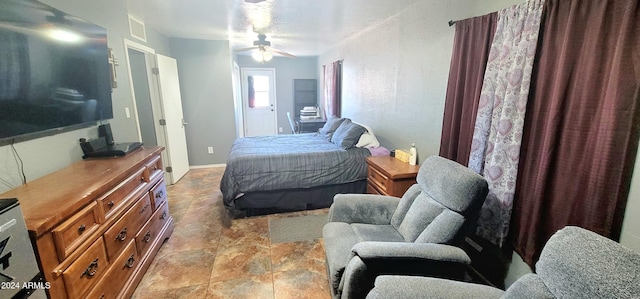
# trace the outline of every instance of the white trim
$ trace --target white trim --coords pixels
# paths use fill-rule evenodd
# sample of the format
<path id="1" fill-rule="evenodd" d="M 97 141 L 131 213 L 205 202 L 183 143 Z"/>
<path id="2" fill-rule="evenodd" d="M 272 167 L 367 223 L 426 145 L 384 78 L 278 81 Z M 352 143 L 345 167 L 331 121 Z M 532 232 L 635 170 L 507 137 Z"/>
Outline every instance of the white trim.
<path id="1" fill-rule="evenodd" d="M 210 164 L 208 165 L 192 165 L 188 168 L 193 169 L 202 169 L 213 168 L 217 168 L 226 167 L 226 164 Z"/>

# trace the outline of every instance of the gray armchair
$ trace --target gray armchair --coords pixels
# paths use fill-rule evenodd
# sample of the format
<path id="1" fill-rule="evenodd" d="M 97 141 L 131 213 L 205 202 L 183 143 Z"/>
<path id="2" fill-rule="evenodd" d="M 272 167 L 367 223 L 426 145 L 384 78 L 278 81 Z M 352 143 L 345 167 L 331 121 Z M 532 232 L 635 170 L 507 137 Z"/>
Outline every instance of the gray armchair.
<path id="1" fill-rule="evenodd" d="M 451 245 L 459 241 L 468 224 L 473 224 L 488 192 L 487 182 L 479 175 L 458 163 L 436 156 L 432 156 L 425 160 L 418 173 L 417 182 L 400 198 L 376 195 L 350 194 L 336 195 L 329 212 L 329 222 L 323 227 L 323 234 L 327 264 L 327 269 L 331 292 L 334 298 L 364 298 L 371 289 L 377 276 L 383 274 L 409 274 L 462 279 L 466 265 L 470 263 L 469 257 L 460 249 Z"/>
<path id="2" fill-rule="evenodd" d="M 463 299 L 483 298 L 640 298 L 640 254 L 597 234 L 581 228 L 569 226 L 555 233 L 546 244 L 536 265 L 537 274 L 525 274 L 505 291 L 487 286 L 443 279 L 426 277 L 394 276 L 379 276 L 376 280 L 374 289 L 367 295 L 366 299 L 391 298 L 458 298 Z"/>

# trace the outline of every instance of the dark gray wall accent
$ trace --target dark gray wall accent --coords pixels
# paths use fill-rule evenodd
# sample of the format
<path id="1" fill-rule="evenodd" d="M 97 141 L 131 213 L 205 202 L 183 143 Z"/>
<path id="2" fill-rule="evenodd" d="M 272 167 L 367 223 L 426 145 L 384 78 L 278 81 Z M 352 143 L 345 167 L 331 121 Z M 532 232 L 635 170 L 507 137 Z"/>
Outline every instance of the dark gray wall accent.
<path id="1" fill-rule="evenodd" d="M 306 57 L 298 57 L 294 59 L 282 57 L 274 57 L 270 62 L 260 63 L 254 60 L 251 56 L 243 55 L 237 55 L 236 60 L 240 68 L 246 67 L 257 68 L 274 68 L 276 71 L 276 85 L 277 125 L 283 129 L 283 134 L 291 134 L 292 132 L 289 125 L 286 112 L 290 112 L 294 116 L 293 89 L 293 79 L 317 79 L 318 74 L 317 70 L 318 56 Z"/>
<path id="2" fill-rule="evenodd" d="M 177 60 L 184 117 L 188 124 L 186 128 L 187 143 L 190 165 L 199 165 L 221 164 L 226 162 L 231 146 L 236 137 L 233 95 L 232 88 L 232 62 L 228 41 L 213 41 L 171 38 L 170 45 L 172 56 Z M 208 154 L 206 149 L 211 146 L 215 149 L 213 154 Z"/>
<path id="3" fill-rule="evenodd" d="M 145 146 L 156 146 L 158 145 L 154 123 L 153 112 L 150 90 L 149 91 L 148 77 L 146 69 L 146 61 L 145 54 L 128 48 L 131 73 L 134 89 L 135 98 L 138 117 L 142 140 Z"/>

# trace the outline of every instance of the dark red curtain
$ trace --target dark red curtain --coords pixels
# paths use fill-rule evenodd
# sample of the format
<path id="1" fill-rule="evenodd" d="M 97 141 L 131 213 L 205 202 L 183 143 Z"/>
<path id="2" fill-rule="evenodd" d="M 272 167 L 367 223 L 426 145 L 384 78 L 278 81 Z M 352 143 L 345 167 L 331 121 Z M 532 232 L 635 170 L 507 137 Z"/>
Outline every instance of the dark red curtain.
<path id="1" fill-rule="evenodd" d="M 498 16 L 496 12 L 486 15 L 455 22 L 455 30 L 454 45 L 450 67 L 445 106 L 440 149 L 440 156 L 456 161 L 467 166 L 469 157 L 479 99 L 489 52 L 495 32 Z"/>
<path id="2" fill-rule="evenodd" d="M 342 68 L 342 60 L 333 62 L 332 64 L 323 66 L 323 77 L 324 83 L 323 90 L 325 105 L 325 118 L 336 117 L 341 117 L 341 98 Z"/>
<path id="3" fill-rule="evenodd" d="M 542 22 L 537 56 L 532 76 L 532 85 L 528 104 L 511 229 L 511 235 L 515 249 L 531 267 L 538 259 L 542 248 L 552 234 L 566 225 L 575 225 L 588 229 L 615 240 L 619 239 L 638 142 L 639 129 L 640 75 L 640 1 L 622 0 L 547 0 Z"/>

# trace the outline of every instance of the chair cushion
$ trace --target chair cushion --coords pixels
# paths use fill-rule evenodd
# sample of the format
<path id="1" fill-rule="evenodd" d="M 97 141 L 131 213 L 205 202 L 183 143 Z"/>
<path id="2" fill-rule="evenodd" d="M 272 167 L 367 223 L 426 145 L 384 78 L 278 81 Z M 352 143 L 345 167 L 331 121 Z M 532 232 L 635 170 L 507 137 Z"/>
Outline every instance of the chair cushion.
<path id="1" fill-rule="evenodd" d="M 536 265 L 536 272 L 551 292 L 558 298 L 640 298 L 640 254 L 613 241 L 590 231 L 578 227 L 568 226 L 555 233 L 546 244 Z"/>
<path id="2" fill-rule="evenodd" d="M 556 298 L 546 287 L 543 281 L 535 274 L 530 273 L 524 275 L 514 282 L 506 291 L 500 298 L 505 299 L 535 298 L 544 299 L 552 299 Z"/>
<path id="3" fill-rule="evenodd" d="M 338 289 L 342 275 L 351 256 L 351 250 L 354 245 L 360 242 L 367 241 L 398 242 L 404 242 L 403 237 L 390 225 L 384 225 L 362 224 L 358 223 L 350 224 L 342 222 L 329 222 L 323 228 L 323 234 L 329 279 L 334 290 Z"/>
<path id="4" fill-rule="evenodd" d="M 414 242 L 416 239 L 435 218 L 443 212 L 446 208 L 442 205 L 430 198 L 426 193 L 422 192 L 416 197 L 402 222 L 398 228 L 398 232 L 403 236 L 405 241 L 410 242 Z"/>
<path id="5" fill-rule="evenodd" d="M 434 200 L 450 209 L 455 211 L 465 216 L 476 212 L 481 206 L 488 192 L 488 185 L 485 179 L 470 169 L 450 160 L 437 156 L 431 156 L 424 161 L 418 173 L 417 180 L 418 185 Z"/>

